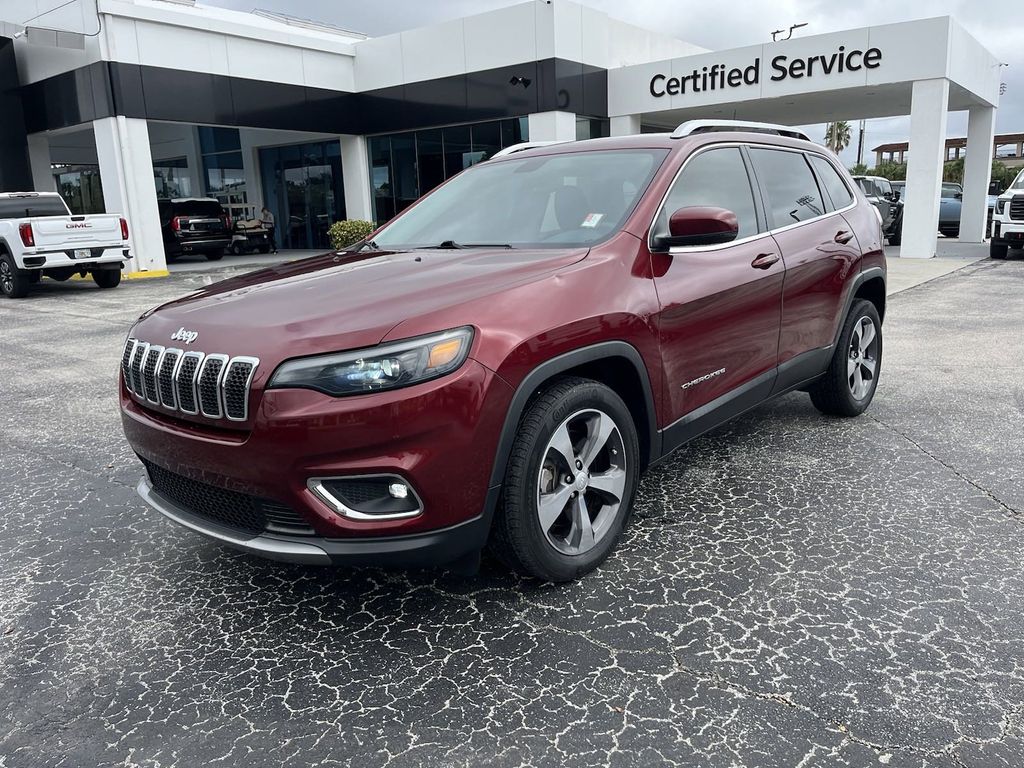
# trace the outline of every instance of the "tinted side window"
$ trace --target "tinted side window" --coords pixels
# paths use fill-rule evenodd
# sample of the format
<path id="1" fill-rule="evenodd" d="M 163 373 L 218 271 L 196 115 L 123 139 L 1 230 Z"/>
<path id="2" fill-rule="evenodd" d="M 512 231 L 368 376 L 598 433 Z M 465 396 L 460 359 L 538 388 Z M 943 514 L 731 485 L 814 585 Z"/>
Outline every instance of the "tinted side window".
<path id="1" fill-rule="evenodd" d="M 766 195 L 769 212 L 773 220 L 773 227 L 778 228 L 824 215 L 825 210 L 816 181 L 802 153 L 795 152 L 752 148 L 750 152 L 759 181 Z"/>
<path id="2" fill-rule="evenodd" d="M 809 156 L 822 184 L 835 209 L 846 208 L 853 200 L 852 194 L 839 174 L 831 163 L 823 157 L 816 155 Z"/>
<path id="3" fill-rule="evenodd" d="M 758 230 L 752 190 L 747 172 L 739 148 L 731 147 L 702 152 L 690 159 L 670 190 L 655 226 L 655 236 L 667 234 L 669 216 L 680 208 L 694 206 L 712 206 L 726 209 L 736 213 L 738 224 L 738 240 L 756 234 Z"/>

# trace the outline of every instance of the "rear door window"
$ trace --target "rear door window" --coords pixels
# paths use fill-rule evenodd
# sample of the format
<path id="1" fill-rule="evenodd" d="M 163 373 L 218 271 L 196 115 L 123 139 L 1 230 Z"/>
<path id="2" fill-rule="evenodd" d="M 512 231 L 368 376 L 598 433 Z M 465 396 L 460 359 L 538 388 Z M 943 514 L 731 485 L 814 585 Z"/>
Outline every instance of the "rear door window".
<path id="1" fill-rule="evenodd" d="M 668 233 L 668 220 L 672 213 L 683 207 L 708 206 L 727 209 L 736 214 L 739 229 L 737 239 L 748 237 L 758 232 L 758 227 L 751 184 L 740 150 L 734 146 L 701 152 L 688 161 L 670 191 L 653 230 L 654 238 Z"/>
<path id="2" fill-rule="evenodd" d="M 779 228 L 823 216 L 826 211 L 814 176 L 803 153 L 790 151 L 758 148 L 750 148 L 750 154 L 758 180 L 766 195 L 768 211 L 773 228 Z"/>
<path id="3" fill-rule="evenodd" d="M 809 156 L 828 197 L 832 203 L 833 209 L 842 209 L 853 203 L 853 197 L 851 192 L 835 167 L 824 157 L 813 154 Z"/>
<path id="4" fill-rule="evenodd" d="M 177 216 L 200 218 L 220 218 L 223 214 L 223 210 L 220 204 L 215 201 L 190 200 L 173 203 L 174 213 Z"/>

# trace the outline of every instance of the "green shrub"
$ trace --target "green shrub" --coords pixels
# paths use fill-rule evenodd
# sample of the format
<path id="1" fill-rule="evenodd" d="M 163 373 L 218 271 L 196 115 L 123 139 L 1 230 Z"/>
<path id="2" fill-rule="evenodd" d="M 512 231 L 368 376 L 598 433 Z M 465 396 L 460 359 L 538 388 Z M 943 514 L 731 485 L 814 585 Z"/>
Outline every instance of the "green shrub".
<path id="1" fill-rule="evenodd" d="M 374 222 L 359 220 L 342 220 L 334 223 L 328 230 L 328 235 L 334 249 L 341 250 L 368 237 L 375 228 Z"/>

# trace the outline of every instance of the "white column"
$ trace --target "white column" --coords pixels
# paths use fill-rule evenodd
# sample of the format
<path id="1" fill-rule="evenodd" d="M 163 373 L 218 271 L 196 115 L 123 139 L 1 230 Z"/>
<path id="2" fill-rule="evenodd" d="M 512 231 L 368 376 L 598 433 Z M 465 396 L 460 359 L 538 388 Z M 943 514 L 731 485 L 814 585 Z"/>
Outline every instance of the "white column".
<path id="1" fill-rule="evenodd" d="M 166 274 L 166 263 L 161 234 L 153 172 L 153 165 L 147 121 L 143 119 L 113 117 L 92 121 L 107 213 L 123 214 L 129 223 L 131 259 L 124 271 L 128 274 Z"/>
<path id="2" fill-rule="evenodd" d="M 636 135 L 641 133 L 641 115 L 626 115 L 624 116 L 614 116 L 610 118 L 610 135 L 614 137 L 617 136 L 623 136 Z"/>
<path id="3" fill-rule="evenodd" d="M 30 165 L 33 181 L 34 191 L 41 192 L 53 192 L 57 191 L 54 177 L 48 136 L 43 133 L 27 135 Z"/>
<path id="4" fill-rule="evenodd" d="M 574 141 L 576 137 L 576 114 L 558 111 L 549 112 L 530 114 L 528 120 L 529 141 Z"/>
<path id="5" fill-rule="evenodd" d="M 969 109 L 968 133 L 963 182 L 964 190 L 961 213 L 960 241 L 982 243 L 986 237 L 988 205 L 987 198 L 992 166 L 991 160 L 995 123 L 995 108 L 978 106 Z"/>
<path id="6" fill-rule="evenodd" d="M 355 135 L 340 135 L 340 142 L 346 216 L 350 220 L 359 220 L 374 221 L 368 152 L 366 137 Z"/>
<path id="7" fill-rule="evenodd" d="M 909 145 L 912 150 L 909 154 L 906 181 L 906 198 L 900 255 L 905 258 L 931 258 L 935 256 L 947 120 L 949 81 L 942 78 L 918 81 L 913 83 Z"/>

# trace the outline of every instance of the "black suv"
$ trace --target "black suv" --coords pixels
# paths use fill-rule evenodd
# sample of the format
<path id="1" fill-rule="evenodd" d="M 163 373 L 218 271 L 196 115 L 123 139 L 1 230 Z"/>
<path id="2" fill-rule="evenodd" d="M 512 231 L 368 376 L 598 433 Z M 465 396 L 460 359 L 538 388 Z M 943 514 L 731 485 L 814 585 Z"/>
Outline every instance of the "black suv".
<path id="1" fill-rule="evenodd" d="M 211 260 L 220 260 L 232 241 L 232 225 L 229 216 L 218 201 L 212 198 L 158 199 L 158 208 L 165 254 L 169 262 L 185 254 L 200 254 Z"/>

